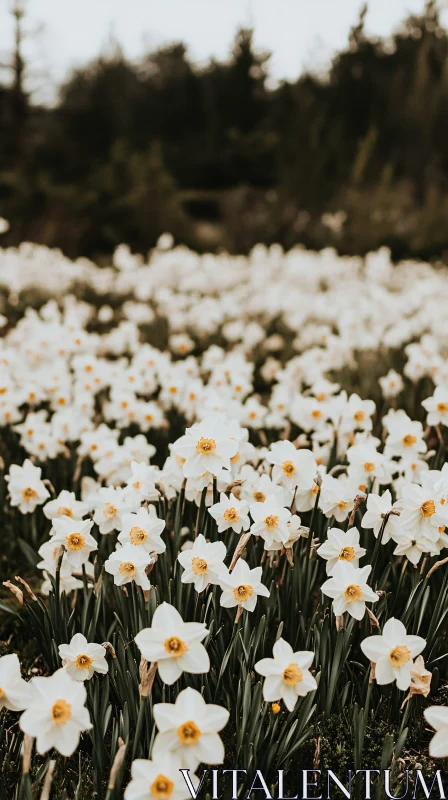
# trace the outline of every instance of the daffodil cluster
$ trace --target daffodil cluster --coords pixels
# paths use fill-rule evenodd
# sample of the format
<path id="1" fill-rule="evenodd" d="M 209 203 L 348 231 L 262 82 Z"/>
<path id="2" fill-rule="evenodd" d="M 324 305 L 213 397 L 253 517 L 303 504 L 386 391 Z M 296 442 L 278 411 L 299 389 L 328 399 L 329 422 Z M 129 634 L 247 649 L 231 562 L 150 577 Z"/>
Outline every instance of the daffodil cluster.
<path id="1" fill-rule="evenodd" d="M 130 800 L 184 800 L 191 795 L 179 770 L 190 770 L 191 787 L 199 786 L 198 767 L 262 756 L 269 768 L 289 761 L 308 740 L 320 741 L 322 719 L 349 711 L 358 754 L 375 702 L 394 731 L 404 732 L 409 715 L 437 731 L 428 749 L 432 758 L 448 757 L 448 718 L 437 689 L 446 678 L 448 594 L 448 338 L 441 313 L 448 295 L 447 275 L 423 264 L 392 265 L 385 250 L 362 259 L 258 247 L 247 257 L 200 255 L 175 247 L 165 236 L 146 261 L 120 246 L 110 267 L 101 267 L 32 245 L 0 251 L 3 333 L 0 343 L 0 410 L 5 560 L 14 566 L 4 583 L 21 625 L 36 642 L 36 666 L 21 669 L 11 633 L 10 652 L 0 658 L 0 705 L 42 756 L 54 749 L 68 758 L 81 746 L 116 785 L 132 760 L 124 796 Z M 424 709 L 414 697 L 431 695 L 435 704 Z M 37 299 L 31 308 L 22 301 L 33 290 Z M 100 792 L 104 776 L 98 772 L 94 791 Z M 21 574 L 21 558 L 27 561 L 26 581 Z"/>

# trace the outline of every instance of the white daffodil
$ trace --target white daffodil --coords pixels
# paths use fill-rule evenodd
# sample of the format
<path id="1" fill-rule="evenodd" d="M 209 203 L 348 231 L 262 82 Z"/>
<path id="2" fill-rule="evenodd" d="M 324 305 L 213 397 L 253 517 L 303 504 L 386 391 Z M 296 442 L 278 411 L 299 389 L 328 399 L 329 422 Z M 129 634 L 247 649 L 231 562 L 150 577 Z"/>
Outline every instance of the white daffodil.
<path id="1" fill-rule="evenodd" d="M 83 582 L 72 574 L 70 565 L 66 564 L 64 567 L 64 559 L 61 566 L 59 585 L 59 590 L 60 594 L 64 593 L 68 595 L 73 590 L 83 587 Z M 53 585 L 48 575 L 55 577 L 55 569 L 53 573 L 49 570 L 45 570 L 46 577 L 41 585 L 40 590 L 40 594 L 47 596 L 54 591 Z M 93 563 L 92 566 L 92 573 L 91 577 L 93 578 Z M 89 562 L 87 562 L 86 567 L 89 567 Z M 89 574 L 88 569 L 86 574 Z"/>
<path id="2" fill-rule="evenodd" d="M 108 534 L 115 530 L 121 531 L 123 515 L 130 513 L 132 509 L 124 493 L 124 489 L 116 489 L 113 487 L 104 487 L 99 490 L 95 503 L 94 522 L 99 525 L 100 534 Z"/>
<path id="3" fill-rule="evenodd" d="M 132 461 L 130 467 L 132 473 L 127 482 L 124 492 L 126 499 L 131 507 L 139 506 L 144 500 L 154 502 L 159 498 L 160 494 L 155 485 L 155 479 L 157 475 L 157 471 L 155 467 L 140 462 Z"/>
<path id="4" fill-rule="evenodd" d="M 422 405 L 428 413 L 427 418 L 427 425 L 436 426 L 441 424 L 448 425 L 448 388 L 444 386 L 436 386 L 433 396 L 428 398 L 422 402 Z"/>
<path id="5" fill-rule="evenodd" d="M 207 542 L 202 534 L 199 534 L 194 541 L 192 547 L 180 552 L 177 559 L 184 569 L 181 578 L 182 583 L 193 583 L 197 592 L 203 591 L 208 584 L 218 584 L 220 575 L 228 573 L 224 561 L 226 554 L 226 548 L 223 542 Z"/>
<path id="6" fill-rule="evenodd" d="M 221 606 L 228 608 L 238 606 L 249 611 L 253 611 L 256 605 L 258 596 L 268 597 L 270 593 L 266 586 L 261 583 L 262 571 L 262 567 L 250 568 L 246 561 L 239 558 L 233 571 L 219 577 L 219 584 L 223 591 L 220 600 Z"/>
<path id="7" fill-rule="evenodd" d="M 284 543 L 288 540 L 290 533 L 287 524 L 291 517 L 290 511 L 280 505 L 277 499 L 274 495 L 269 495 L 263 503 L 257 502 L 250 505 L 250 512 L 254 522 L 251 528 L 251 532 L 255 535 L 261 536 L 265 541 L 265 549 L 269 550 L 273 542 L 280 542 Z"/>
<path id="8" fill-rule="evenodd" d="M 81 732 L 87 731 L 92 728 L 88 711 L 85 707 L 86 697 L 86 691 L 84 684 L 73 680 L 62 667 L 49 677 L 34 677 L 31 681 L 32 696 L 19 720 L 19 725 L 23 732 L 36 739 L 36 749 L 39 754 L 43 754 L 53 747 L 64 756 L 68 757 L 74 752 L 78 745 Z"/>
<path id="9" fill-rule="evenodd" d="M 271 542 L 269 550 L 273 551 L 277 551 L 285 548 L 286 550 L 293 547 L 294 543 L 309 530 L 301 526 L 301 518 L 297 515 L 292 515 L 287 524 L 289 535 L 288 540 L 284 543 L 280 541 L 275 541 Z M 265 543 L 265 550 L 266 548 L 266 541 Z"/>
<path id="10" fill-rule="evenodd" d="M 0 709 L 5 708 L 12 711 L 20 711 L 26 708 L 32 695 L 29 683 L 22 679 L 19 659 L 16 654 L 8 654 L 0 657 Z"/>
<path id="11" fill-rule="evenodd" d="M 386 484 L 391 482 L 390 470 L 388 468 L 388 463 L 384 455 L 377 451 L 375 444 L 378 440 L 367 439 L 358 443 L 347 449 L 346 456 L 349 463 L 348 472 L 348 476 L 358 487 L 360 491 L 366 491 L 370 481 L 375 479 L 382 484 Z"/>
<path id="12" fill-rule="evenodd" d="M 74 492 L 70 492 L 66 490 L 62 490 L 59 494 L 57 498 L 46 503 L 43 509 L 44 514 L 47 519 L 52 520 L 57 517 L 66 516 L 72 519 L 81 520 L 89 511 L 89 507 L 86 503 L 76 500 L 76 496 Z"/>
<path id="13" fill-rule="evenodd" d="M 418 457 L 418 453 L 425 453 L 427 449 L 427 445 L 424 441 L 422 424 L 417 421 L 412 421 L 404 412 L 396 414 L 388 423 L 388 434 L 385 446 L 385 456 L 397 456 L 408 459 Z"/>
<path id="14" fill-rule="evenodd" d="M 160 703 L 154 705 L 154 719 L 159 730 L 154 742 L 152 754 L 154 761 L 168 752 L 176 754 L 184 767 L 194 771 L 200 763 L 217 765 L 223 763 L 224 757 L 224 746 L 218 732 L 227 724 L 229 713 L 226 709 L 218 705 L 207 704 L 199 692 L 189 687 L 180 692 L 174 704 Z"/>
<path id="15" fill-rule="evenodd" d="M 39 548 L 38 552 L 42 559 L 41 561 L 36 564 L 37 568 L 45 571 L 54 577 L 55 575 L 60 553 L 61 543 L 55 542 L 53 537 L 47 541 Z M 71 575 L 72 571 L 72 567 L 69 563 L 65 554 L 61 563 L 61 576 Z"/>
<path id="16" fill-rule="evenodd" d="M 238 442 L 230 437 L 227 425 L 221 416 L 215 415 L 207 418 L 186 430 L 186 434 L 176 441 L 172 447 L 173 454 L 183 459 L 183 472 L 185 477 L 190 478 L 201 477 L 206 471 L 215 476 L 223 469 L 230 470 L 231 460 L 236 454 L 238 450 Z"/>
<path id="17" fill-rule="evenodd" d="M 129 543 L 116 549 L 109 557 L 104 564 L 106 572 L 114 576 L 114 582 L 118 587 L 133 581 L 144 590 L 150 589 L 150 582 L 146 574 L 145 569 L 154 561 L 142 547 L 136 547 Z"/>
<path id="18" fill-rule="evenodd" d="M 266 456 L 266 460 L 273 465 L 272 476 L 274 481 L 282 484 L 292 490 L 299 486 L 307 486 L 316 477 L 317 465 L 313 454 L 310 450 L 304 449 L 297 449 L 293 443 L 285 440 L 276 442 L 271 445 L 271 449 Z"/>
<path id="19" fill-rule="evenodd" d="M 64 668 L 71 678 L 78 681 L 90 680 L 96 672 L 103 674 L 108 673 L 108 665 L 106 659 L 106 650 L 102 645 L 95 643 L 89 643 L 83 634 L 77 633 L 72 638 L 69 644 L 61 644 L 58 649 L 59 655 L 63 661 Z"/>
<path id="20" fill-rule="evenodd" d="M 400 525 L 400 522 L 394 522 L 392 529 L 392 537 L 396 545 L 393 555 L 405 556 L 414 565 L 419 563 L 422 554 L 427 553 L 434 555 L 439 553 L 438 541 L 439 535 L 436 540 L 429 538 L 417 531 L 408 529 Z"/>
<path id="21" fill-rule="evenodd" d="M 315 678 L 310 673 L 309 668 L 314 658 L 314 651 L 300 651 L 294 652 L 289 643 L 281 638 L 275 642 L 273 649 L 273 658 L 264 658 L 255 664 L 255 670 L 265 677 L 263 688 L 263 696 L 265 701 L 272 702 L 282 698 L 289 711 L 294 710 L 298 697 L 302 697 L 318 688 Z"/>
<path id="22" fill-rule="evenodd" d="M 41 478 L 41 468 L 35 467 L 29 459 L 25 459 L 22 466 L 13 463 L 10 468 L 9 474 L 5 476 L 5 481 L 7 482 L 11 499 L 10 501 L 12 506 L 18 507 L 22 514 L 32 513 L 37 506 L 45 502 L 51 496 Z"/>
<path id="23" fill-rule="evenodd" d="M 154 552 L 159 554 L 165 552 L 166 546 L 161 537 L 166 525 L 165 521 L 158 518 L 154 506 L 150 506 L 148 510 L 142 506 L 137 513 L 124 514 L 122 518 L 122 529 L 118 537 L 118 541 L 124 545 L 128 543 L 138 547 L 142 547 L 147 553 Z"/>
<path id="24" fill-rule="evenodd" d="M 88 559 L 91 552 L 97 549 L 97 542 L 90 533 L 93 523 L 91 520 L 75 520 L 65 516 L 53 519 L 53 528 L 55 532 L 51 540 L 54 547 L 64 545 L 66 549 L 66 553 L 65 557 L 72 567 L 80 569 Z"/>
<path id="25" fill-rule="evenodd" d="M 191 800 L 191 795 L 181 771 L 182 765 L 181 760 L 171 752 L 159 754 L 156 761 L 143 759 L 137 759 L 132 762 L 131 769 L 131 780 L 125 789 L 124 800 Z M 196 790 L 200 782 L 195 774 L 188 775 L 193 786 Z"/>
<path id="26" fill-rule="evenodd" d="M 204 623 L 194 622 L 184 622 L 179 612 L 170 604 L 163 602 L 154 612 L 151 627 L 144 629 L 137 634 L 135 641 L 143 656 L 148 662 L 157 662 L 159 673 L 164 683 L 171 685 L 181 676 L 182 672 L 197 674 L 209 672 L 210 664 L 208 655 L 202 641 L 208 633 Z"/>
<path id="27" fill-rule="evenodd" d="M 429 470 L 429 466 L 427 462 L 421 458 L 415 457 L 410 459 L 402 458 L 396 463 L 399 475 L 399 477 L 394 480 L 394 487 L 398 497 L 400 497 L 403 486 L 412 483 L 421 483 L 421 475 Z"/>
<path id="28" fill-rule="evenodd" d="M 350 432 L 357 430 L 364 430 L 368 431 L 372 430 L 372 422 L 371 417 L 376 411 L 375 403 L 371 400 L 363 400 L 356 394 L 352 394 L 348 400 L 342 417 L 341 426 L 342 431 Z"/>
<path id="29" fill-rule="evenodd" d="M 411 671 L 413 664 L 413 659 L 420 654 L 426 645 L 426 641 L 421 637 L 407 634 L 406 629 L 402 622 L 392 617 L 385 624 L 381 635 L 369 636 L 361 642 L 361 649 L 368 659 L 375 664 L 375 677 L 378 684 L 383 685 L 396 681 L 398 688 L 402 690 L 408 689 L 411 683 Z"/>
<path id="30" fill-rule="evenodd" d="M 392 510 L 392 497 L 390 491 L 386 490 L 381 496 L 371 493 L 368 494 L 366 503 L 367 509 L 361 521 L 362 528 L 372 528 L 375 536 L 377 538 L 384 522 L 385 516 Z M 382 544 L 386 544 L 391 539 L 393 521 L 390 517 L 383 532 L 382 540 Z"/>
<path id="31" fill-rule="evenodd" d="M 304 482 L 299 485 L 294 494 L 296 510 L 302 512 L 307 512 L 314 508 L 319 491 L 319 484 L 314 476 L 307 484 Z M 325 470 L 322 467 L 318 467 L 318 471 L 322 476 Z"/>
<path id="32" fill-rule="evenodd" d="M 332 571 L 331 576 L 321 587 L 322 592 L 333 599 L 333 611 L 336 616 L 340 616 L 346 611 L 353 617 L 358 620 L 362 619 L 365 613 L 365 602 L 377 602 L 378 596 L 366 583 L 371 570 L 370 565 L 361 568 L 357 568 L 347 561 L 338 561 Z"/>
<path id="33" fill-rule="evenodd" d="M 269 495 L 274 495 L 280 505 L 285 506 L 291 505 L 294 493 L 285 487 L 278 484 L 273 481 L 268 474 L 264 473 L 260 475 L 248 463 L 241 468 L 239 475 L 239 479 L 243 481 L 241 489 L 241 497 L 251 503 L 256 502 L 263 503 Z"/>
<path id="34" fill-rule="evenodd" d="M 402 391 L 404 384 L 402 377 L 395 370 L 391 369 L 385 376 L 379 378 L 379 383 L 383 394 L 385 398 L 394 398 Z"/>
<path id="35" fill-rule="evenodd" d="M 429 754 L 431 758 L 448 758 L 448 707 L 444 706 L 431 706 L 423 711 L 426 720 L 436 731 L 429 745 Z"/>
<path id="36" fill-rule="evenodd" d="M 430 475 L 421 474 L 422 486 L 415 484 L 410 484 L 403 487 L 401 501 L 402 511 L 400 517 L 400 527 L 406 529 L 415 534 L 415 538 L 425 537 L 430 540 L 437 541 L 439 528 L 448 524 L 448 508 L 442 488 L 435 488 Z"/>
<path id="37" fill-rule="evenodd" d="M 344 478 L 337 479 L 329 475 L 327 475 L 323 478 L 319 500 L 319 507 L 328 519 L 334 516 L 336 521 L 343 523 L 353 509 L 354 501 L 357 491 L 353 488 L 353 484 Z"/>
<path id="38" fill-rule="evenodd" d="M 248 512 L 249 508 L 248 503 L 240 500 L 231 493 L 229 498 L 223 491 L 220 495 L 220 501 L 209 508 L 208 511 L 218 524 L 218 534 L 230 529 L 239 534 L 249 529 L 250 525 Z"/>
<path id="39" fill-rule="evenodd" d="M 326 568 L 327 574 L 331 574 L 334 567 L 339 561 L 349 562 L 355 567 L 359 567 L 359 558 L 366 554 L 366 550 L 360 546 L 359 542 L 360 536 L 359 532 L 354 526 L 346 531 L 336 528 L 330 528 L 327 532 L 327 540 L 317 549 L 317 553 L 327 561 Z"/>

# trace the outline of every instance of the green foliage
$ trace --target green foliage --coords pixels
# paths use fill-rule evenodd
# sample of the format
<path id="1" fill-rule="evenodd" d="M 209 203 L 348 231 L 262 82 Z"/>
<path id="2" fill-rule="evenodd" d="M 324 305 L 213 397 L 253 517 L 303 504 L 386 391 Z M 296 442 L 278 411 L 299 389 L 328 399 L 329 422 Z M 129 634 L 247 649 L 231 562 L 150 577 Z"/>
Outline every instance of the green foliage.
<path id="1" fill-rule="evenodd" d="M 315 249 L 331 245 L 346 253 L 364 253 L 386 243 L 396 258 L 443 256 L 448 248 L 448 207 L 445 201 L 448 171 L 447 121 L 448 93 L 448 34 L 441 26 L 436 3 L 429 2 L 423 15 L 410 17 L 390 39 L 369 39 L 364 30 L 365 11 L 351 31 L 347 48 L 335 57 L 326 76 L 307 74 L 273 88 L 269 81 L 269 55 L 255 51 L 251 30 L 239 30 L 229 60 L 199 67 L 192 63 L 181 42 L 149 54 L 133 65 L 119 49 L 76 71 L 62 88 L 55 109 L 27 106 L 16 114 L 17 92 L 0 86 L 0 113 L 5 122 L 0 133 L 0 206 L 7 203 L 12 226 L 3 242 L 14 245 L 25 239 L 60 247 L 70 255 L 108 256 L 122 240 L 144 253 L 167 228 L 178 240 L 202 249 L 224 247 L 235 252 L 247 252 L 257 241 L 278 241 L 288 247 L 298 242 Z M 346 213 L 346 222 L 334 228 L 321 219 L 324 213 L 340 211 Z"/>

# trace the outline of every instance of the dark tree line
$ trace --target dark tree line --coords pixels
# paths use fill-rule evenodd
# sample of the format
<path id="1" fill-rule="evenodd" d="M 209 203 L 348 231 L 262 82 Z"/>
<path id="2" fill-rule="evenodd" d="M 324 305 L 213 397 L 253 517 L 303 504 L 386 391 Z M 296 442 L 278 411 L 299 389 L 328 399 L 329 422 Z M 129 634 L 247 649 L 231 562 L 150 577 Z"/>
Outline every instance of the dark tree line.
<path id="1" fill-rule="evenodd" d="M 135 63 L 127 62 L 119 48 L 74 73 L 61 89 L 54 109 L 33 104 L 17 81 L 0 86 L 0 213 L 12 222 L 11 230 L 1 243 L 14 244 L 26 239 L 62 248 L 67 254 L 105 257 L 123 240 L 142 253 L 152 246 L 161 232 L 169 229 L 178 240 L 200 249 L 225 248 L 235 252 L 247 251 L 256 241 L 279 241 L 287 247 L 299 241 L 310 247 L 336 246 L 341 252 L 356 253 L 387 244 L 396 256 L 443 256 L 448 247 L 448 34 L 441 26 L 435 0 L 429 0 L 424 15 L 406 20 L 398 33 L 386 41 L 365 36 L 363 14 L 351 32 L 347 48 L 334 59 L 326 76 L 308 74 L 270 89 L 269 55 L 255 51 L 250 30 L 238 31 L 230 58 L 201 68 L 192 63 L 183 44 L 162 48 Z"/>

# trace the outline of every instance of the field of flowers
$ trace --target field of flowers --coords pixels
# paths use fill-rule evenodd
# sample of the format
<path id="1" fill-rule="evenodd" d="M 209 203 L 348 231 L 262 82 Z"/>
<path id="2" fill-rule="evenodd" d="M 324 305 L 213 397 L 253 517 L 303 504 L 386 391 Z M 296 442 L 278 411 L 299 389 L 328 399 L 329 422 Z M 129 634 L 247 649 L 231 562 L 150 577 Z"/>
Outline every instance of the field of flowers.
<path id="1" fill-rule="evenodd" d="M 448 325 L 448 276 L 445 270 L 419 263 L 392 264 L 386 250 L 361 259 L 259 246 L 247 257 L 195 254 L 164 235 L 146 261 L 121 245 L 108 269 L 31 244 L 0 251 L 0 517 L 0 796 L 14 798 L 185 800 L 212 764 L 249 771 L 238 776 L 237 796 L 250 794 L 254 770 L 261 769 L 273 798 L 278 796 L 279 770 L 390 768 L 392 792 L 405 792 L 405 770 L 420 765 L 435 770 L 448 758 Z M 209 771 L 205 774 L 199 796 L 213 795 Z M 190 787 L 179 769 L 189 769 Z M 298 793 L 292 782 L 284 793 Z"/>

